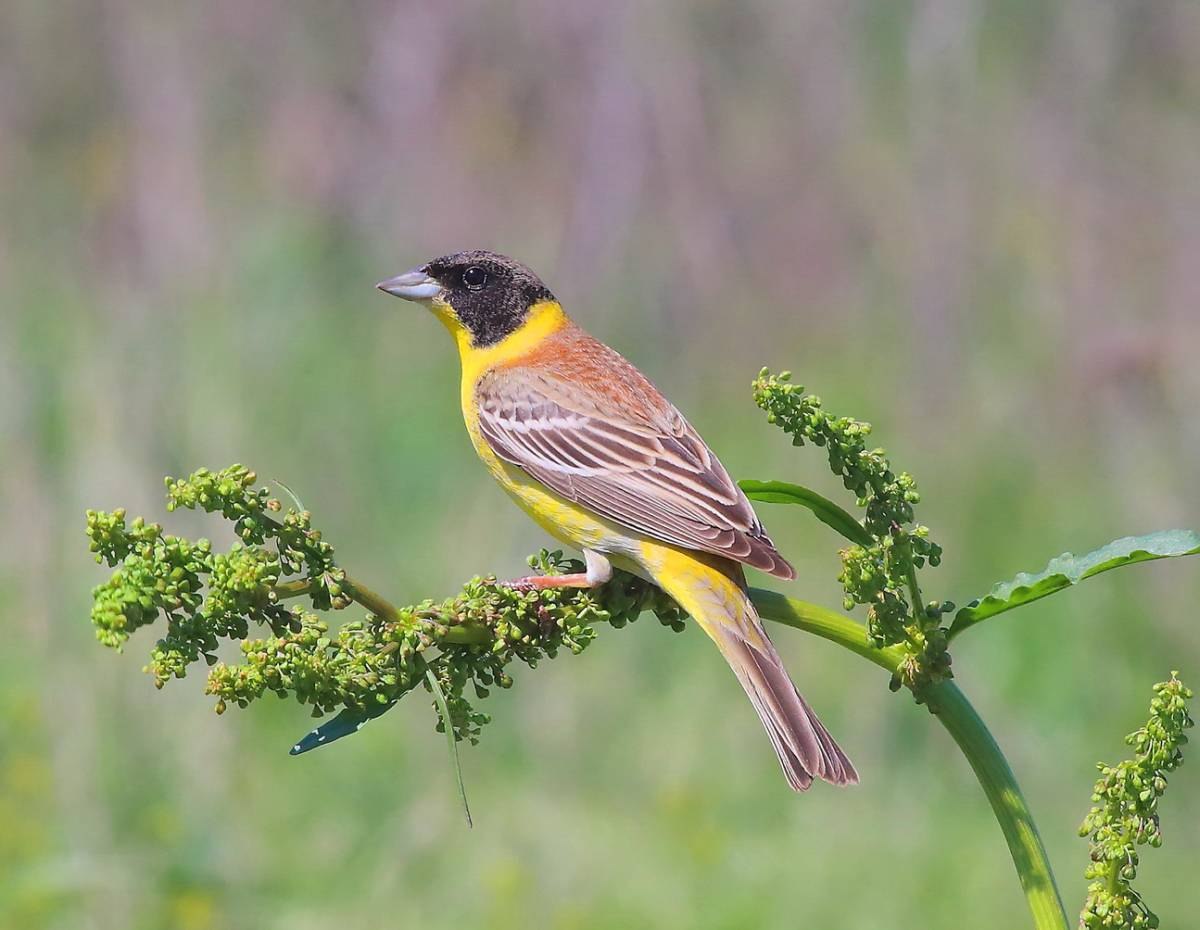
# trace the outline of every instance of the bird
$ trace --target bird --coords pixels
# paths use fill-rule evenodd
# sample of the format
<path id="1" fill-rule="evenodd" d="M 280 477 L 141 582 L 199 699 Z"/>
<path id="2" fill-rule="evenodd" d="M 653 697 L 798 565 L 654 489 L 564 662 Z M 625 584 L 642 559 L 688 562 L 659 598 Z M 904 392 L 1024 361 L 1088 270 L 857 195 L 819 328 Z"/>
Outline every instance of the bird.
<path id="1" fill-rule="evenodd" d="M 654 583 L 675 600 L 716 645 L 744 689 L 763 724 L 791 789 L 803 792 L 818 778 L 839 786 L 858 783 L 855 768 L 793 684 L 750 599 L 743 567 L 747 565 L 782 579 L 795 579 L 795 569 L 778 551 L 743 492 L 690 423 L 628 360 L 578 327 L 543 281 L 522 263 L 486 249 L 447 254 L 376 285 L 382 292 L 424 305 L 450 330 L 461 361 L 461 408 L 475 452 L 508 495 L 552 537 L 582 552 L 585 571 L 554 576 L 529 576 L 510 583 L 519 589 L 592 588 L 608 582 L 617 567 Z"/>

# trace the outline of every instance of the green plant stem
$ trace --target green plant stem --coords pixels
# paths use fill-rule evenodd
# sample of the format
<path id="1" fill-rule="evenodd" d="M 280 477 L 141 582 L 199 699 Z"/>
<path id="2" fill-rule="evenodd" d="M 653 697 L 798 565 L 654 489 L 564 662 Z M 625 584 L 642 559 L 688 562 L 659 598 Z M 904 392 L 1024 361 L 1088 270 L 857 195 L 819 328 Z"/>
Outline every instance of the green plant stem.
<path id="1" fill-rule="evenodd" d="M 380 595 L 360 582 L 346 575 L 341 583 L 344 593 L 357 603 L 364 607 L 382 619 L 395 622 L 399 619 L 399 612 L 396 607 Z"/>
<path id="2" fill-rule="evenodd" d="M 951 735 L 971 765 L 1001 827 L 1037 930 L 1068 930 L 1068 919 L 1045 851 L 1032 816 L 1009 765 L 994 738 L 963 693 L 951 680 L 932 685 L 925 693 L 928 706 Z M 878 649 L 869 644 L 864 627 L 837 612 L 760 589 L 751 589 L 751 595 L 761 617 L 809 632 L 836 643 L 893 672 L 907 653 L 903 646 Z"/>
<path id="3" fill-rule="evenodd" d="M 282 582 L 274 586 L 272 590 L 276 597 L 280 599 L 288 599 L 301 596 L 308 594 L 312 587 L 311 582 L 304 580 L 294 580 L 292 581 Z"/>
<path id="4" fill-rule="evenodd" d="M 907 653 L 902 646 L 878 648 L 870 644 L 865 626 L 836 611 L 798 600 L 764 589 L 750 588 L 751 599 L 762 618 L 811 633 L 838 644 L 894 673 Z"/>
<path id="5" fill-rule="evenodd" d="M 395 622 L 399 619 L 399 610 L 383 597 L 362 583 L 346 574 L 341 583 L 343 592 L 354 601 L 382 619 Z M 274 594 L 280 599 L 287 599 L 307 595 L 312 589 L 312 583 L 305 580 L 295 580 L 280 583 L 273 588 Z"/>
<path id="6" fill-rule="evenodd" d="M 1125 864 L 1120 860 L 1111 860 L 1107 867 L 1105 882 L 1108 893 L 1115 896 L 1118 890 L 1120 868 Z M 1127 841 L 1122 836 L 1122 842 Z"/>
<path id="7" fill-rule="evenodd" d="M 1047 855 L 1031 813 L 1005 757 L 988 729 L 966 697 L 952 681 L 942 681 L 930 687 L 926 693 L 928 705 L 955 741 L 971 765 L 986 795 L 1004 834 L 1036 927 L 1040 930 L 1068 930 L 1069 922 Z"/>
<path id="8" fill-rule="evenodd" d="M 924 694 L 929 708 L 948 731 L 972 767 L 1002 829 L 1037 930 L 1068 930 L 1068 920 L 1039 833 L 1014 775 L 996 741 L 965 696 L 952 681 L 942 681 L 929 687 Z M 893 673 L 910 652 L 902 645 L 880 649 L 870 644 L 865 626 L 838 612 L 763 589 L 750 588 L 751 599 L 762 618 L 811 633 L 835 643 Z M 380 617 L 392 620 L 400 615 L 393 605 L 364 585 L 347 577 L 342 586 L 348 596 Z M 449 629 L 444 641 L 464 644 L 488 642 L 492 633 L 481 627 L 461 626 Z M 280 598 L 298 596 L 308 591 L 308 584 L 287 581 L 274 589 Z"/>
<path id="9" fill-rule="evenodd" d="M 907 578 L 910 596 L 913 619 L 918 629 L 926 629 L 928 620 L 925 614 L 925 608 L 915 567 L 910 564 L 907 573 Z"/>

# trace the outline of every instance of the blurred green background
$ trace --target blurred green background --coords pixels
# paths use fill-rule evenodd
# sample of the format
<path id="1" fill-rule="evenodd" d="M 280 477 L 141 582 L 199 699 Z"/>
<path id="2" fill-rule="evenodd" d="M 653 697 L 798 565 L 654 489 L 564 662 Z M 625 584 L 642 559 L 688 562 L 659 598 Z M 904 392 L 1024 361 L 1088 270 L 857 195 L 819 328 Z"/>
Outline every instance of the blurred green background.
<path id="1" fill-rule="evenodd" d="M 373 292 L 373 282 L 447 250 L 490 247 L 528 261 L 590 330 L 631 356 L 688 414 L 736 476 L 794 479 L 837 494 L 819 452 L 794 450 L 753 408 L 747 385 L 761 364 L 792 369 L 835 410 L 862 416 L 926 492 L 920 512 L 948 553 L 925 590 L 963 603 L 996 580 L 1127 533 L 1200 524 L 1200 5 L 1190 0 L 683 2 L 328 3 L 302 0 L 190 4 L 9 0 L 0 9 L 0 928 L 629 928 L 1015 928 L 1028 921 L 1006 848 L 968 767 L 944 732 L 864 661 L 798 632 L 775 637 L 799 684 L 861 768 L 862 787 L 791 795 L 738 685 L 697 630 L 676 637 L 648 620 L 537 670 L 488 702 L 496 721 L 463 760 L 477 828 L 466 831 L 432 713 L 419 696 L 336 748 L 293 759 L 285 751 L 311 724 L 300 707 L 273 701 L 217 719 L 195 676 L 157 693 L 140 669 L 154 637 L 140 633 L 121 656 L 101 649 L 88 628 L 89 589 L 105 576 L 86 554 L 83 509 L 120 506 L 163 520 L 161 476 L 241 461 L 296 488 L 354 572 L 402 602 L 446 594 L 475 572 L 514 576 L 544 539 L 477 467 L 458 417 L 456 361 L 443 331 L 418 309 Z M 1197 686 L 1199 564 L 1185 561 L 1127 569 L 979 628 L 954 650 L 959 679 L 1007 751 L 1040 823 L 1071 911 L 1081 904 L 1086 843 L 1076 837 L 1099 760 L 1123 755 L 1122 736 L 1143 721 L 1151 684 L 1177 667 Z M 1166 848 L 1145 858 L 1141 889 L 1169 927 L 1200 922 L 1200 758 L 1178 774 L 1164 805 Z M 772 535 L 801 571 L 796 595 L 836 606 L 836 538 L 801 512 L 760 506 Z M 184 513 L 167 524 L 196 534 L 214 527 Z"/>

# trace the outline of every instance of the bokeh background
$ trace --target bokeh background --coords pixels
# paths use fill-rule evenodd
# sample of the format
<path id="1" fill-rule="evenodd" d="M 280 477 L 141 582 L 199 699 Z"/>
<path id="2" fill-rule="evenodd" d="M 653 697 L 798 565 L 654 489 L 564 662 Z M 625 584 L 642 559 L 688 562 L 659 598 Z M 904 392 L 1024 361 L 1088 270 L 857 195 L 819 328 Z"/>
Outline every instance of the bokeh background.
<path id="1" fill-rule="evenodd" d="M 838 493 L 818 453 L 793 450 L 753 407 L 747 386 L 761 364 L 792 369 L 835 410 L 862 416 L 926 492 L 919 512 L 948 550 L 926 591 L 963 602 L 995 581 L 1123 534 L 1200 524 L 1200 6 L 1191 0 L 910 0 L 420 3 L 212 0 L 206 4 L 8 0 L 0 10 L 0 928 L 626 928 L 1012 928 L 1028 921 L 1006 849 L 969 769 L 945 733 L 863 661 L 796 632 L 776 636 L 794 675 L 864 773 L 860 789 L 790 795 L 749 705 L 704 637 L 643 622 L 529 674 L 489 702 L 496 721 L 463 760 L 477 828 L 466 831 L 432 713 L 419 696 L 336 748 L 294 759 L 285 750 L 311 724 L 299 706 L 272 701 L 218 719 L 195 676 L 157 693 L 141 669 L 153 636 L 143 632 L 121 656 L 98 647 L 88 626 L 89 589 L 105 576 L 87 555 L 82 511 L 121 505 L 162 520 L 161 476 L 241 461 L 296 488 L 352 570 L 401 602 L 446 594 L 475 572 L 515 575 L 544 540 L 477 467 L 458 419 L 455 359 L 440 327 L 415 308 L 375 293 L 372 283 L 450 249 L 490 246 L 531 263 L 585 326 L 629 355 L 685 410 L 738 477 L 785 477 Z M 1076 837 L 1099 759 L 1115 760 L 1171 667 L 1197 680 L 1200 565 L 1181 560 L 1122 571 L 979 628 L 954 650 L 960 681 L 1009 753 L 1049 846 L 1070 910 L 1082 901 L 1086 844 Z M 1145 857 L 1141 888 L 1169 927 L 1200 921 L 1200 758 L 1181 770 L 1165 803 L 1166 849 Z M 798 595 L 837 605 L 835 537 L 802 513 L 762 505 L 768 528 L 799 567 Z M 189 533 L 206 527 L 184 513 L 168 523 Z"/>

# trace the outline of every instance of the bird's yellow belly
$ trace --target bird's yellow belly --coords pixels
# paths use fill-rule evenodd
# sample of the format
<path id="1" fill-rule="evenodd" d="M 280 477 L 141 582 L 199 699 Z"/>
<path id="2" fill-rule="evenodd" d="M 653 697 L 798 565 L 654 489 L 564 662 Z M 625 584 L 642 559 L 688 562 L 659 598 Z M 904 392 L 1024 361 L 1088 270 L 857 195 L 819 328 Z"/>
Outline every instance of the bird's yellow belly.
<path id="1" fill-rule="evenodd" d="M 521 469 L 500 459 L 480 433 L 474 404 L 471 399 L 472 389 L 464 389 L 463 408 L 464 420 L 473 445 L 479 457 L 506 493 L 548 533 L 557 540 L 578 549 L 589 549 L 606 554 L 635 557 L 641 554 L 641 540 L 625 529 L 552 492 Z"/>
<path id="2" fill-rule="evenodd" d="M 696 597 L 718 596 L 723 603 L 740 590 L 740 585 L 728 572 L 714 566 L 724 561 L 719 558 L 685 550 L 647 537 L 595 514 L 553 492 L 519 468 L 499 458 L 481 434 L 474 399 L 474 383 L 464 380 L 462 407 L 466 426 L 476 452 L 497 482 L 550 536 L 571 547 L 602 553 L 616 567 L 633 573 L 664 587 L 693 615 L 705 614 L 705 606 Z M 688 584 L 678 585 L 680 579 L 686 580 Z"/>

